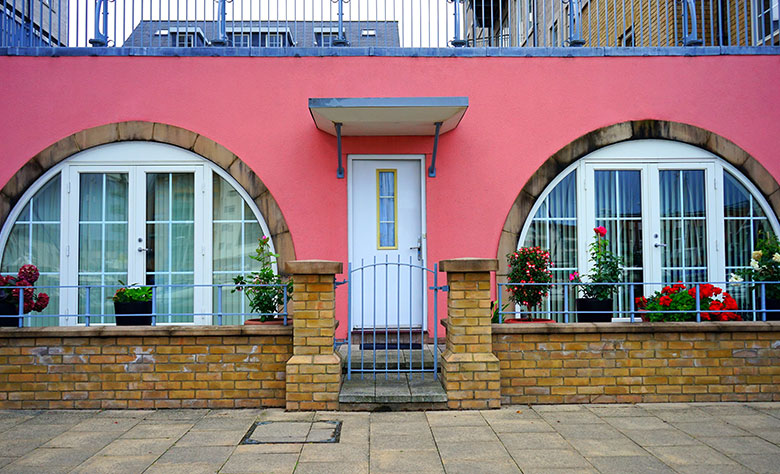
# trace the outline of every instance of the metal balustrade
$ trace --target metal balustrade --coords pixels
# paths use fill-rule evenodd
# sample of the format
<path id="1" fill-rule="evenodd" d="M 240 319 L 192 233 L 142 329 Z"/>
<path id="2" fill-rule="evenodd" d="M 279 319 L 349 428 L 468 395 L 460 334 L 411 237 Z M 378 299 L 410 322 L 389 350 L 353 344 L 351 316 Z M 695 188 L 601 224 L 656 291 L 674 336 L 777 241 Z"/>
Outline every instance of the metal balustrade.
<path id="1" fill-rule="evenodd" d="M 725 281 L 723 282 L 665 282 L 659 283 L 645 282 L 589 283 L 563 282 L 543 283 L 497 283 L 497 298 L 494 308 L 494 319 L 501 323 L 506 319 L 551 320 L 555 322 L 566 323 L 577 322 L 577 314 L 588 315 L 605 312 L 613 314 L 613 318 L 628 322 L 641 322 L 643 314 L 660 312 L 643 310 L 636 305 L 635 298 L 643 296 L 649 299 L 655 292 L 667 286 L 684 283 L 687 289 L 695 288 L 695 308 L 688 310 L 669 310 L 668 313 L 690 315 L 689 321 L 703 322 L 702 313 L 736 313 L 745 321 L 757 321 L 780 320 L 780 302 L 767 297 L 768 288 L 780 287 L 780 282 L 775 281 L 747 282 Z M 577 287 L 582 285 L 605 286 L 618 286 L 613 309 L 606 311 L 587 311 L 577 310 L 575 302 L 578 294 Z M 730 293 L 737 301 L 738 309 L 711 310 L 701 306 L 701 285 L 710 284 Z M 543 298 L 539 308 L 526 308 L 515 304 L 509 299 L 510 287 L 524 287 L 548 288 L 548 295 Z"/>
<path id="2" fill-rule="evenodd" d="M 241 284 L 241 288 L 278 288 L 282 290 L 284 302 L 280 311 L 271 313 L 258 313 L 247 311 L 235 311 L 228 307 L 237 305 L 243 308 L 249 304 L 240 300 L 246 299 L 243 293 L 237 293 L 232 304 L 226 304 L 227 295 L 238 287 L 234 284 L 169 284 L 165 285 L 142 285 L 152 288 L 152 300 L 151 325 L 172 323 L 181 324 L 171 320 L 176 317 L 188 318 L 203 317 L 210 318 L 210 325 L 243 324 L 247 319 L 265 316 L 281 320 L 283 326 L 288 324 L 288 311 L 289 299 L 287 286 L 283 284 Z M 16 314 L 0 316 L 4 318 L 18 318 L 19 322 L 18 327 L 55 325 L 62 326 L 114 324 L 105 320 L 109 318 L 137 317 L 139 314 L 116 315 L 111 310 L 111 303 L 106 304 L 110 310 L 99 313 L 92 312 L 93 303 L 102 298 L 109 302 L 114 293 L 121 285 L 65 285 L 61 286 L 33 286 L 36 293 L 55 294 L 57 300 L 71 292 L 70 298 L 75 300 L 79 310 L 62 313 L 58 310 L 54 311 L 47 307 L 48 311 L 24 313 L 23 292 L 18 293 L 19 302 L 15 305 L 20 311 Z M 201 298 L 211 291 L 213 311 L 162 311 L 159 305 L 175 291 L 187 292 L 201 292 Z M 53 297 L 50 305 L 55 304 Z M 187 302 L 193 304 L 193 298 Z"/>
<path id="3" fill-rule="evenodd" d="M 115 50 L 141 48 L 171 55 L 183 49 L 197 50 L 201 54 L 231 54 L 223 48 L 272 48 L 280 55 L 300 54 L 303 48 L 331 49 L 338 48 L 564 48 L 724 46 L 780 46 L 779 8 L 777 0 L 3 0 L 5 9 L 0 19 L 0 47 L 111 48 Z"/>

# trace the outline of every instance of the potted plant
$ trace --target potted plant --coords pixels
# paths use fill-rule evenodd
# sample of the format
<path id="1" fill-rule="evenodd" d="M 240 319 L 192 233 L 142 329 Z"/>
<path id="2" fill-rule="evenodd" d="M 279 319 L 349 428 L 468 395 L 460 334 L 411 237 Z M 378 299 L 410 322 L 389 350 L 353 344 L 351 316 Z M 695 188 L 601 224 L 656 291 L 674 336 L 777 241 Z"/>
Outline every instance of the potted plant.
<path id="1" fill-rule="evenodd" d="M 515 285 L 507 286 L 510 296 L 510 300 L 516 305 L 525 306 L 530 312 L 540 305 L 549 292 L 552 281 L 552 275 L 549 269 L 551 265 L 549 252 L 538 247 L 524 247 L 507 255 L 509 271 L 508 276 L 508 282 Z M 507 323 L 526 322 L 554 322 L 551 320 L 545 320 L 529 318 L 509 318 L 503 321 Z M 495 314 L 497 315 L 497 308 Z"/>
<path id="2" fill-rule="evenodd" d="M 152 289 L 148 286 L 138 286 L 137 284 L 127 285 L 120 280 L 119 283 L 123 286 L 116 290 L 112 298 L 116 315 L 130 315 L 128 316 L 116 316 L 116 326 L 130 326 L 151 325 L 152 321 Z"/>
<path id="3" fill-rule="evenodd" d="M 248 276 L 241 275 L 234 277 L 234 283 L 238 286 L 230 292 L 242 292 L 246 295 L 251 312 L 259 313 L 259 317 L 246 320 L 244 324 L 280 324 L 284 320 L 275 318 L 285 303 L 285 287 L 286 289 L 286 300 L 290 299 L 293 292 L 293 282 L 290 278 L 286 283 L 282 283 L 282 278 L 273 271 L 273 264 L 280 255 L 270 251 L 270 236 L 261 236 L 255 254 L 249 256 L 260 263 L 260 270 L 251 272 Z M 267 286 L 246 286 L 248 285 L 269 285 Z"/>
<path id="4" fill-rule="evenodd" d="M 576 299 L 579 322 L 611 322 L 614 301 L 612 296 L 619 290 L 617 285 L 610 285 L 605 283 L 615 283 L 621 281 L 623 274 L 621 259 L 609 249 L 609 241 L 606 237 L 607 231 L 605 227 L 600 226 L 593 229 L 595 234 L 595 240 L 589 245 L 590 259 L 593 263 L 591 272 L 587 277 L 588 283 L 583 283 L 581 277 L 577 271 L 569 275 L 570 282 L 578 283 L 574 286 L 581 291 L 583 297 Z"/>
<path id="5" fill-rule="evenodd" d="M 730 282 L 740 282 L 746 280 L 754 282 L 780 282 L 780 244 L 777 237 L 771 233 L 759 233 L 758 241 L 755 249 L 751 254 L 750 268 L 731 273 Z M 760 288 L 763 286 L 765 299 L 764 308 L 770 310 L 780 310 L 780 284 L 753 285 L 752 289 L 758 292 L 757 299 L 758 308 L 762 307 Z M 766 313 L 766 320 L 780 320 L 780 311 Z"/>
<path id="6" fill-rule="evenodd" d="M 635 298 L 636 305 L 642 312 L 643 319 L 653 322 L 664 321 L 696 321 L 696 285 L 687 288 L 683 283 L 679 282 L 657 292 L 649 299 L 642 297 Z M 727 292 L 711 284 L 702 284 L 698 286 L 699 298 L 699 307 L 702 321 L 740 321 L 743 319 L 737 314 L 733 312 L 739 309 L 736 300 Z"/>
<path id="7" fill-rule="evenodd" d="M 0 317 L 0 327 L 19 327 L 19 292 L 21 288 L 23 292 L 23 306 L 22 310 L 23 314 L 29 313 L 31 311 L 42 311 L 48 306 L 49 300 L 49 296 L 43 292 L 35 294 L 34 284 L 38 279 L 40 274 L 36 266 L 29 264 L 21 266 L 16 276 L 11 275 L 7 276 L 0 276 L 0 314 L 5 315 L 10 315 L 10 317 Z"/>

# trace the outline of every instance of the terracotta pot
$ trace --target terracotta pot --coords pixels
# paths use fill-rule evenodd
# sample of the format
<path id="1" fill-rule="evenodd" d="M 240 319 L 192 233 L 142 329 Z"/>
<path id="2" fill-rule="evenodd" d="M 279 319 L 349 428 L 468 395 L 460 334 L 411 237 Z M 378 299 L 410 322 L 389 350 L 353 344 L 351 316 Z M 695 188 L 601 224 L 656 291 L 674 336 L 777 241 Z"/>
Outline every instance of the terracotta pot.
<path id="1" fill-rule="evenodd" d="M 18 310 L 16 306 L 6 302 L 0 302 L 0 315 L 17 315 L 10 317 L 0 317 L 0 327 L 18 327 L 19 325 Z"/>
<path id="2" fill-rule="evenodd" d="M 116 326 L 150 326 L 152 322 L 152 301 L 144 302 L 139 302 L 135 301 L 122 303 L 118 302 L 114 302 L 115 314 L 120 315 L 134 315 L 132 316 L 120 316 L 116 317 Z M 140 316 L 142 315 L 150 315 L 148 316 Z"/>
<path id="3" fill-rule="evenodd" d="M 611 322 L 613 314 L 613 299 L 602 300 L 590 298 L 576 298 L 576 304 L 578 312 L 578 322 L 586 322 L 590 323 L 603 322 Z M 591 313 L 582 313 L 582 311 L 588 311 Z"/>
<path id="4" fill-rule="evenodd" d="M 263 321 L 259 318 L 253 318 L 245 321 L 243 325 L 284 325 L 284 319 L 272 319 Z"/>
<path id="5" fill-rule="evenodd" d="M 556 323 L 556 321 L 551 319 L 544 319 L 522 318 L 509 318 L 502 321 L 507 324 L 526 323 Z"/>

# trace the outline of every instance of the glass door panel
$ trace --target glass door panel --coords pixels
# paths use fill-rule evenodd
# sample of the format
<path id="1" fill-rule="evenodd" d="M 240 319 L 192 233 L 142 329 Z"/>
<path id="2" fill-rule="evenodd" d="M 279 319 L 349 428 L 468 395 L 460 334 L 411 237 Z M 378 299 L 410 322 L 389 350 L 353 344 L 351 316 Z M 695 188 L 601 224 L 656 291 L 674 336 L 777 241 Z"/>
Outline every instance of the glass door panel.
<path id="1" fill-rule="evenodd" d="M 195 271 L 194 266 L 195 200 L 194 173 L 146 173 L 146 240 L 145 277 L 147 285 L 161 285 L 156 291 L 156 308 L 158 315 L 158 323 L 172 323 L 193 322 L 194 292 L 192 287 L 174 286 L 194 284 Z"/>
<path id="2" fill-rule="evenodd" d="M 708 240 L 707 235 L 705 170 L 694 169 L 690 170 L 659 170 L 660 224 L 660 243 L 658 243 L 661 253 L 661 281 L 665 283 L 707 281 Z"/>
<path id="3" fill-rule="evenodd" d="M 213 186 L 213 249 L 213 283 L 230 285 L 223 287 L 215 287 L 213 291 L 213 313 L 224 313 L 223 324 L 229 325 L 242 324 L 248 316 L 249 308 L 245 292 L 230 292 L 233 288 L 233 276 L 244 275 L 260 269 L 260 263 L 250 258 L 254 251 L 263 232 L 253 212 L 235 189 L 226 181 L 215 173 L 212 180 Z M 217 323 L 214 317 L 213 325 Z"/>
<path id="4" fill-rule="evenodd" d="M 644 238 L 643 234 L 642 191 L 644 187 L 642 180 L 642 171 L 634 169 L 622 170 L 602 170 L 596 169 L 594 173 L 595 197 L 594 201 L 595 211 L 595 225 L 605 227 L 610 244 L 610 250 L 622 258 L 624 266 L 624 282 L 642 282 L 644 278 L 644 270 L 645 264 L 643 254 Z M 623 309 L 629 308 L 630 287 L 624 286 L 619 289 L 617 296 L 616 307 Z M 642 285 L 635 285 L 634 297 L 642 295 Z"/>
<path id="5" fill-rule="evenodd" d="M 114 292 L 112 288 L 100 288 L 99 285 L 120 285 L 119 281 L 128 282 L 128 225 L 129 221 L 128 196 L 129 182 L 128 173 L 79 173 L 78 230 L 78 285 L 98 285 L 89 290 L 89 315 L 111 315 L 115 312 L 110 298 Z M 87 310 L 87 289 L 83 288 L 79 290 L 78 302 L 79 314 L 85 314 Z M 115 323 L 115 318 L 110 316 L 91 319 L 96 323 Z"/>

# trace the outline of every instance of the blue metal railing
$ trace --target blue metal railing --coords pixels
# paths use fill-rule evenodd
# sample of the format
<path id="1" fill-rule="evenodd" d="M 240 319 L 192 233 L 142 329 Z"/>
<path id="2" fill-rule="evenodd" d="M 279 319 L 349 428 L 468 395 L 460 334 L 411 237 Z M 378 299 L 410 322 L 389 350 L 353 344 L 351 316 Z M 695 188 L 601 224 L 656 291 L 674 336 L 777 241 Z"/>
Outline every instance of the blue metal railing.
<path id="1" fill-rule="evenodd" d="M 497 299 L 494 314 L 498 316 L 498 322 L 502 324 L 507 315 L 516 316 L 526 319 L 552 320 L 565 323 L 575 322 L 578 314 L 586 315 L 599 314 L 606 312 L 631 322 L 642 321 L 642 315 L 650 313 L 657 314 L 664 312 L 676 314 L 691 315 L 690 321 L 702 322 L 702 313 L 720 313 L 727 312 L 737 314 L 745 321 L 766 321 L 770 319 L 780 319 L 780 305 L 776 308 L 769 304 L 775 302 L 766 296 L 769 288 L 780 288 L 780 282 L 770 281 L 730 281 L 726 282 L 685 282 L 686 290 L 695 288 L 695 308 L 690 310 L 671 309 L 662 311 L 648 311 L 636 306 L 636 298 L 643 296 L 649 299 L 652 294 L 666 286 L 670 287 L 681 282 L 664 282 L 660 283 L 646 282 L 590 283 L 563 282 L 543 283 L 497 283 Z M 616 307 L 610 310 L 578 310 L 572 303 L 577 294 L 577 287 L 584 286 L 618 287 Z M 507 298 L 511 287 L 537 287 L 549 291 L 558 290 L 554 298 L 545 297 L 542 302 L 543 308 L 524 308 L 515 305 Z M 701 307 L 701 285 L 710 284 L 729 292 L 741 303 L 738 309 L 722 309 L 712 310 Z"/>
<path id="2" fill-rule="evenodd" d="M 167 48 L 276 48 L 283 54 L 299 54 L 301 48 L 369 47 L 374 48 L 447 48 L 464 47 L 497 48 L 614 47 L 753 46 L 780 45 L 777 2 L 746 0 L 311 0 L 3 0 L 4 8 L 0 18 L 0 47 L 141 48 L 145 50 Z"/>
<path id="3" fill-rule="evenodd" d="M 225 311 L 225 302 L 224 291 L 227 289 L 232 291 L 236 289 L 236 284 L 169 284 L 165 285 L 142 285 L 152 288 L 152 311 L 149 315 L 153 326 L 166 319 L 168 323 L 183 323 L 172 320 L 177 317 L 187 319 L 191 317 L 211 317 L 211 325 L 223 326 L 226 319 L 232 317 L 238 324 L 242 324 L 248 319 L 266 316 L 270 319 L 280 319 L 283 325 L 288 325 L 288 301 L 290 297 L 286 284 L 241 284 L 241 288 L 277 288 L 281 290 L 283 298 L 281 311 L 269 313 L 257 313 L 246 311 Z M 34 320 L 42 318 L 56 318 L 58 326 L 61 318 L 69 318 L 69 325 L 79 325 L 90 326 L 94 324 L 106 324 L 106 318 L 138 317 L 138 314 L 116 314 L 104 311 L 99 314 L 91 313 L 96 291 L 103 298 L 107 289 L 111 294 L 123 285 L 98 285 L 42 286 L 35 285 L 34 291 L 47 293 L 54 289 L 60 299 L 69 291 L 76 293 L 75 298 L 84 298 L 76 303 L 77 307 L 85 309 L 66 313 L 24 313 L 23 292 L 19 291 L 19 302 L 15 305 L 19 312 L 11 315 L 5 315 L 1 317 L 18 317 L 18 327 L 33 326 L 41 326 L 37 324 L 31 324 Z M 159 310 L 160 302 L 169 296 L 165 292 L 179 290 L 195 290 L 200 288 L 203 292 L 210 288 L 214 296 L 213 311 L 188 311 L 176 312 Z M 245 299 L 242 293 L 237 295 L 236 299 Z M 185 304 L 194 303 L 190 298 Z M 233 305 L 240 303 L 240 301 L 233 301 Z M 111 304 L 105 306 L 111 309 Z"/>
<path id="4" fill-rule="evenodd" d="M 402 262 L 399 255 L 394 262 L 386 256 L 384 261 L 377 261 L 375 256 L 369 264 L 362 260 L 359 265 L 348 264 L 347 279 L 342 283 L 348 285 L 348 295 L 347 380 L 351 379 L 353 373 L 360 374 L 361 378 L 368 374 L 374 376 L 383 372 L 386 379 L 392 374 L 400 378 L 403 373 L 413 374 L 418 373 L 424 378 L 426 373 L 432 373 L 435 380 L 438 376 L 438 291 L 447 291 L 446 286 L 438 286 L 438 266 L 434 264 L 433 270 L 414 262 L 411 256 L 408 262 Z M 432 333 L 432 339 L 428 345 L 425 340 L 424 321 L 430 296 L 432 298 L 433 320 L 433 329 L 428 328 L 428 334 Z M 426 367 L 426 352 L 429 348 L 433 350 L 430 365 Z M 353 344 L 359 353 L 359 362 L 353 359 Z M 414 354 L 419 354 L 419 368 L 415 367 Z M 391 351 L 395 352 L 395 365 L 390 359 Z M 428 286 L 428 277 L 432 278 L 433 286 Z M 408 361 L 402 364 L 402 357 L 408 357 Z M 414 340 L 418 336 L 419 343 Z"/>

